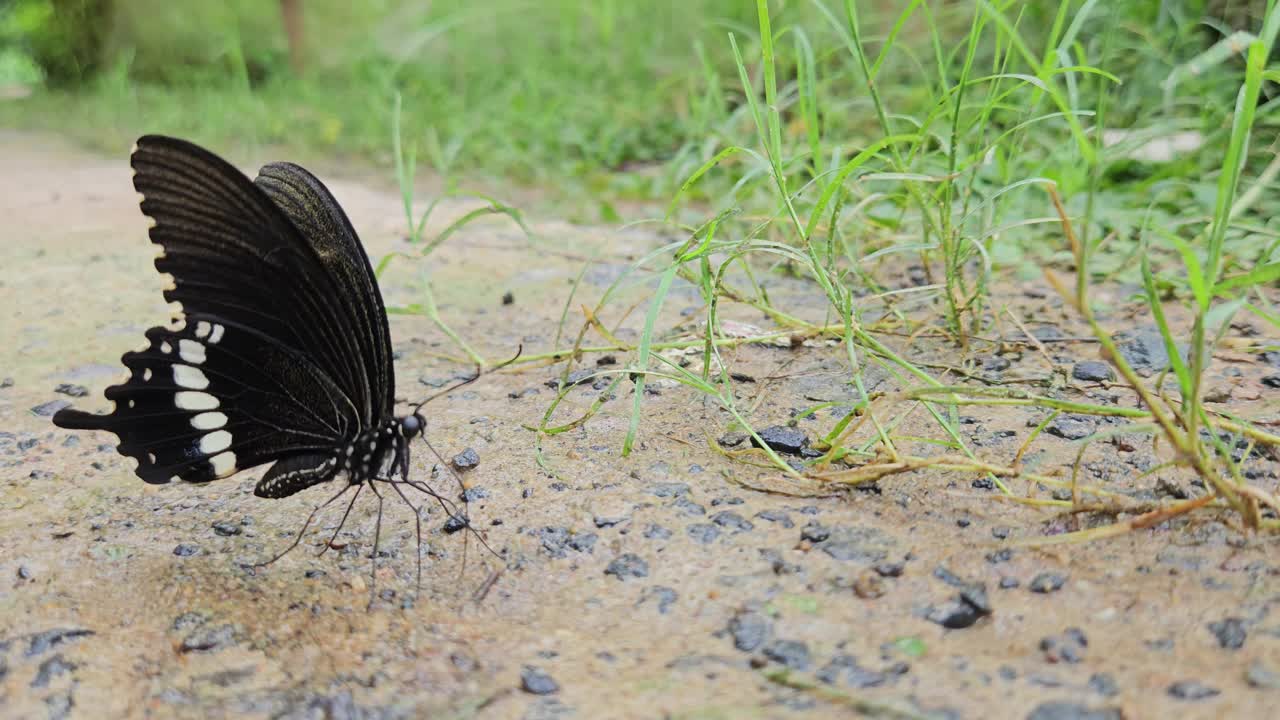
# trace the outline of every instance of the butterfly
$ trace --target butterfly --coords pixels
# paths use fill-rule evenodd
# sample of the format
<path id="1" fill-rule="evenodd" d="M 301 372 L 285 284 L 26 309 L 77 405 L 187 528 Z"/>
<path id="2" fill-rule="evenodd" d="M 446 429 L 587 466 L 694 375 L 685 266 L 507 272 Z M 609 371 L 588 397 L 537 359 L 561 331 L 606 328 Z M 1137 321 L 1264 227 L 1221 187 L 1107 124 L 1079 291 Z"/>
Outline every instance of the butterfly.
<path id="1" fill-rule="evenodd" d="M 138 140 L 131 156 L 134 188 L 141 194 L 141 211 L 153 221 L 148 236 L 161 250 L 154 267 L 173 278 L 163 297 L 177 308 L 171 323 L 146 330 L 146 346 L 121 357 L 130 377 L 104 393 L 115 406 L 110 414 L 92 414 L 67 407 L 56 413 L 52 421 L 62 429 L 110 431 L 119 437 L 118 452 L 137 461 L 136 474 L 147 483 L 208 482 L 271 463 L 253 490 L 259 498 L 283 498 L 331 480 L 344 479 L 341 490 L 307 519 L 348 491 L 369 487 L 379 496 L 379 533 L 382 496 L 375 483 L 387 482 L 418 514 L 400 486 L 414 487 L 441 502 L 455 527 L 459 517 L 449 502 L 409 476 L 410 440 L 423 435 L 427 424 L 420 405 L 407 415 L 395 416 L 393 358 L 387 317 L 373 268 L 348 217 L 325 186 L 301 166 L 282 162 L 265 165 L 252 181 L 229 163 L 192 142 L 149 134 Z"/>

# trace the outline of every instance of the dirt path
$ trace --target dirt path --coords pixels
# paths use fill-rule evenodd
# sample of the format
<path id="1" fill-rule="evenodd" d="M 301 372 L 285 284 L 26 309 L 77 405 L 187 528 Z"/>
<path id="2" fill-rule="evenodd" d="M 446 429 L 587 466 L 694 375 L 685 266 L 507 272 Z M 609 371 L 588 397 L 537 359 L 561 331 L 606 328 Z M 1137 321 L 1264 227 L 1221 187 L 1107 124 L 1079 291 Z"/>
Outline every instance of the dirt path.
<path id="1" fill-rule="evenodd" d="M 631 395 L 621 390 L 594 421 L 545 444 L 553 477 L 537 465 L 531 431 L 555 394 L 544 385 L 559 369 L 542 367 L 490 376 L 432 406 L 430 438 L 446 457 L 474 448 L 472 516 L 510 566 L 476 602 L 493 560 L 459 535 L 444 535 L 440 510 L 425 515 L 424 587 L 413 596 L 413 516 L 402 506 L 389 506 L 378 573 L 379 602 L 367 612 L 373 503 L 361 504 L 340 537 L 341 551 L 315 556 L 340 513 L 327 515 L 300 548 L 264 571 L 245 568 L 283 548 L 325 489 L 275 502 L 252 497 L 257 471 L 204 486 L 145 486 L 102 437 L 58 431 L 35 409 L 55 399 L 103 410 L 102 390 L 119 376 L 117 358 L 166 316 L 125 158 L 91 156 L 51 137 L 0 131 L 1 337 L 0 450 L 0 714 L 6 717 L 573 718 L 738 718 L 847 717 L 853 707 L 900 716 L 1047 718 L 1267 717 L 1280 705 L 1280 559 L 1275 542 L 1240 536 L 1213 519 L 1047 553 L 1006 548 L 1007 538 L 1061 531 L 1064 519 L 998 501 L 971 476 L 917 473 L 842 497 L 794 498 L 745 489 L 771 476 L 712 453 L 706 441 L 724 433 L 725 415 L 682 389 L 661 387 L 648 401 L 641 446 L 629 459 L 619 457 Z M 538 222 L 536 246 L 504 220 L 475 224 L 443 246 L 429 264 L 444 316 L 489 357 L 550 348 L 578 260 L 548 251 L 605 258 L 583 285 L 593 303 L 627 258 L 656 246 L 647 235 Z M 752 417 L 761 426 L 787 423 L 792 409 L 849 397 L 838 353 L 747 346 L 736 358 L 759 379 L 785 368 L 795 379 L 771 385 Z M 425 318 L 393 317 L 399 396 L 418 397 L 467 368 L 434 355 L 456 354 Z M 399 196 L 336 179 L 330 183 L 374 257 L 405 248 Z M 1043 414 L 1018 409 L 971 414 L 969 440 L 1005 460 Z M 1092 457 L 1095 480 L 1134 495 L 1155 492 L 1157 477 L 1138 477 L 1142 460 L 1108 445 Z M 419 270 L 407 264 L 394 269 L 383 290 L 392 305 L 419 301 Z M 586 385 L 572 392 L 557 422 L 574 418 L 600 393 Z M 1046 434 L 1037 463 L 1074 454 L 1075 446 Z M 831 427 L 826 413 L 797 425 L 811 439 Z M 432 223 L 439 228 L 472 206 L 450 203 Z M 1264 484 L 1274 491 L 1276 463 L 1258 461 Z M 694 297 L 674 295 L 668 326 Z M 412 472 L 430 478 L 432 461 L 419 455 Z M 1043 319 L 1061 322 L 1061 313 L 1043 300 Z"/>

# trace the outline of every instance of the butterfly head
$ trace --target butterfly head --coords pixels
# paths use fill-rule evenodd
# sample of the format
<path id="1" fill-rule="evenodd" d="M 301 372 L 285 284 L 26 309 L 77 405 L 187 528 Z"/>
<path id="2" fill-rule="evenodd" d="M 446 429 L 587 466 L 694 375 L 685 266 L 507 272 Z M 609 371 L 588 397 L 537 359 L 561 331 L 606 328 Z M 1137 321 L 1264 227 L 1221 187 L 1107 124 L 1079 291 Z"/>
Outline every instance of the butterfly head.
<path id="1" fill-rule="evenodd" d="M 401 431 L 404 437 L 411 439 L 424 432 L 426 425 L 426 419 L 417 411 L 413 413 L 400 418 Z"/>

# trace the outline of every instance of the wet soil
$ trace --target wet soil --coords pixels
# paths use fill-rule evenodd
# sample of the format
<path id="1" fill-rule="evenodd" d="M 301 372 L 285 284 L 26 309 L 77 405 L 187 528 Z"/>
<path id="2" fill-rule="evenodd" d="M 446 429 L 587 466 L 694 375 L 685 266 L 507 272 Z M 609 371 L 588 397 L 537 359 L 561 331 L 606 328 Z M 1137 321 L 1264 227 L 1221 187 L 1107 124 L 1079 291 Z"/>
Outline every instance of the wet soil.
<path id="1" fill-rule="evenodd" d="M 318 556 L 341 511 L 325 514 L 298 549 L 264 570 L 251 567 L 285 547 L 327 488 L 272 502 L 251 496 L 258 470 L 206 485 L 145 486 L 103 436 L 59 431 L 47 420 L 51 401 L 104 410 L 101 391 L 121 376 L 117 358 L 167 317 L 125 158 L 93 156 L 47 136 L 0 131 L 0 210 L 3 214 L 0 339 L 0 715 L 10 717 L 565 718 L 758 718 L 880 716 L 1055 718 L 1266 717 L 1280 707 L 1280 554 L 1275 540 L 1239 533 L 1227 517 L 1209 513 L 1107 541 L 1039 550 L 1012 547 L 1020 539 L 1065 532 L 1078 522 L 1058 511 L 999 501 L 989 483 L 972 473 L 924 471 L 883 479 L 870 488 L 805 497 L 751 489 L 782 486 L 777 473 L 732 461 L 710 446 L 730 429 L 727 414 L 687 389 L 656 383 L 632 455 L 619 455 L 632 398 L 626 382 L 590 423 L 543 441 L 544 465 L 538 464 L 534 434 L 563 366 L 522 366 L 490 376 L 430 405 L 430 442 L 466 473 L 473 522 L 506 561 L 497 561 L 464 533 L 447 534 L 442 510 L 424 508 L 423 587 L 415 592 L 413 515 L 401 504 L 388 502 L 375 581 L 369 576 L 376 502 L 363 497 L 331 551 Z M 536 221 L 534 244 L 501 218 L 471 225 L 443 245 L 427 264 L 444 318 L 489 358 L 552 348 L 567 293 L 585 258 L 597 258 L 570 308 L 569 336 L 624 264 L 664 242 L 651 233 Z M 1134 405 L 1132 393 L 1109 384 L 1096 350 L 1055 299 L 1013 284 L 994 294 L 1041 340 L 1003 353 L 977 347 L 962 382 L 1023 382 L 1066 399 Z M 812 343 L 793 347 L 748 345 L 730 353 L 752 421 L 798 457 L 839 418 L 840 406 L 795 421 L 794 410 L 854 398 L 842 350 Z M 1178 471 L 1143 473 L 1163 460 L 1142 438 L 1091 445 L 1082 465 L 1088 481 L 1142 503 L 1200 491 Z M 422 317 L 394 316 L 392 322 L 399 396 L 415 399 L 468 370 L 444 336 Z M 374 257 L 407 249 L 398 195 L 340 177 L 328 180 Z M 1006 407 L 961 409 L 964 438 L 980 457 L 1006 464 L 1046 411 Z M 1268 358 L 1228 352 L 1214 368 L 1222 401 L 1244 416 L 1278 417 Z M 1108 426 L 1094 418 L 1062 416 L 1037 439 L 1025 461 L 1048 473 L 1069 466 L 1083 438 Z M 1133 351 L 1153 353 L 1119 289 L 1099 296 L 1113 329 L 1130 329 Z M 390 304 L 420 302 L 421 267 L 394 264 L 382 289 Z M 885 337 L 921 364 L 958 365 L 956 349 L 937 340 Z M 780 306 L 821 309 L 809 288 L 780 280 L 771 291 Z M 554 420 L 567 423 L 602 392 L 588 381 L 572 389 Z M 677 288 L 658 327 L 676 328 L 698 301 L 691 290 Z M 1255 454 L 1244 465 L 1258 486 L 1276 493 L 1278 462 Z M 420 451 L 411 472 L 452 494 L 454 482 Z M 936 434 L 920 409 L 897 419 L 899 434 Z M 645 278 L 625 289 L 609 323 L 650 288 Z M 432 223 L 437 230 L 475 205 L 444 203 Z M 872 368 L 869 390 L 893 388 L 889 374 Z M 617 334 L 633 340 L 643 319 L 638 309 Z M 767 320 L 738 308 L 729 317 L 768 328 Z"/>

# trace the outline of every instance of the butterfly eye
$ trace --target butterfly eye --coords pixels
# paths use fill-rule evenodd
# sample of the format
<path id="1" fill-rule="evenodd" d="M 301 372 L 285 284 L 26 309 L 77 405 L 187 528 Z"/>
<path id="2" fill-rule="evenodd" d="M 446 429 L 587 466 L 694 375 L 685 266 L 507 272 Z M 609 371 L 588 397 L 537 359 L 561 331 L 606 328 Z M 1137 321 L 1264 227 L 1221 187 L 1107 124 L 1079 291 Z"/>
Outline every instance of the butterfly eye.
<path id="1" fill-rule="evenodd" d="M 425 421 L 419 414 L 412 414 L 401 419 L 403 434 L 408 437 L 413 437 L 422 431 L 425 426 Z"/>

